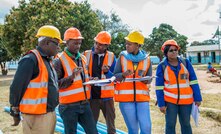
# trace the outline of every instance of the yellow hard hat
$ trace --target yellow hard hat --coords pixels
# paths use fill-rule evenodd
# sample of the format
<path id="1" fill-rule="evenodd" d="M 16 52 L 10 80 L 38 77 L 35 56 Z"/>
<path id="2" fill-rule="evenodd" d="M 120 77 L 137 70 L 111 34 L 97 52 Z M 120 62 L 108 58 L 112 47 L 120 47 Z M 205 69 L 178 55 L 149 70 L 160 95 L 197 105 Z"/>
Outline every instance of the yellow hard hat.
<path id="1" fill-rule="evenodd" d="M 61 35 L 59 30 L 55 27 L 51 25 L 44 25 L 46 26 L 42 26 L 38 31 L 36 35 L 36 37 L 40 37 L 43 36 L 48 37 L 55 38 L 59 40 L 59 43 L 62 43 Z"/>
<path id="2" fill-rule="evenodd" d="M 144 37 L 141 32 L 134 30 L 130 32 L 127 37 L 123 38 L 126 40 L 131 42 L 136 43 L 143 45 L 144 43 Z"/>

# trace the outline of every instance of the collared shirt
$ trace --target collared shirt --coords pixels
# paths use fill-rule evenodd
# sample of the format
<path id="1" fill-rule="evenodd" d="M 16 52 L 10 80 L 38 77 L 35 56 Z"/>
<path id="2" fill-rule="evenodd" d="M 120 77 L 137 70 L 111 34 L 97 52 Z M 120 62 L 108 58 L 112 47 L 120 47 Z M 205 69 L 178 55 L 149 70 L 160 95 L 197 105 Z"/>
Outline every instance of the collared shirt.
<path id="1" fill-rule="evenodd" d="M 23 96 L 30 81 L 31 80 L 37 77 L 39 73 L 38 62 L 36 56 L 32 53 L 30 53 L 26 55 L 19 61 L 18 67 L 15 74 L 14 79 L 10 87 L 10 98 L 9 100 L 11 105 L 15 107 L 18 107 Z M 38 45 L 37 49 L 42 57 L 48 71 L 48 75 L 49 79 L 48 84 L 48 91 L 47 108 L 47 112 L 49 112 L 54 111 L 55 107 L 58 105 L 58 91 L 57 74 L 54 73 L 50 64 L 51 58 L 48 57 Z"/>

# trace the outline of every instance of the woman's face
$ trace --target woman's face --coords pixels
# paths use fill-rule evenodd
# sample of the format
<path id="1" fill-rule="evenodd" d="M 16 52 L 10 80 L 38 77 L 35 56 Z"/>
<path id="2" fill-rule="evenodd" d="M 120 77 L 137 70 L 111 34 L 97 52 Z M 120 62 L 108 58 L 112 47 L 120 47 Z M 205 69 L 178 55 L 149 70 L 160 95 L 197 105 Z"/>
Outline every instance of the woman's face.
<path id="1" fill-rule="evenodd" d="M 178 55 L 178 51 L 177 47 L 173 46 L 170 46 L 169 51 L 168 49 L 167 57 L 171 59 L 176 59 Z"/>
<path id="2" fill-rule="evenodd" d="M 126 49 L 128 53 L 132 53 L 138 50 L 139 49 L 139 45 L 137 43 L 133 43 L 129 41 L 126 40 L 126 44 L 124 45 L 126 45 Z"/>

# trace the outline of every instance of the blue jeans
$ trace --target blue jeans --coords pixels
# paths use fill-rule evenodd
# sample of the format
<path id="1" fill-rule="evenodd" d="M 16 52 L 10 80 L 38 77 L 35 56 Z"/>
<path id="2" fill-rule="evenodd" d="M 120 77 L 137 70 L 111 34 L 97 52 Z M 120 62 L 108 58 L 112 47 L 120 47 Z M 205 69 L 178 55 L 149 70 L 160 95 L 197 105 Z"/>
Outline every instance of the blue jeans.
<path id="1" fill-rule="evenodd" d="M 125 121 L 126 125 L 128 129 L 128 133 L 131 134 L 138 134 L 139 128 L 140 126 L 140 134 L 151 134 L 151 120 L 150 115 L 149 102 L 120 102 L 119 105 L 120 109 Z"/>
<path id="2" fill-rule="evenodd" d="M 177 115 L 178 115 L 181 128 L 181 133 L 184 134 L 192 134 L 192 131 L 190 123 L 190 117 L 192 108 L 192 104 L 184 105 L 178 105 L 170 103 L 167 102 L 166 104 L 167 106 L 165 118 L 166 118 L 166 134 L 176 134 L 175 127 L 176 127 Z"/>
<path id="3" fill-rule="evenodd" d="M 92 112 L 90 108 L 89 102 L 85 103 L 87 104 L 81 104 L 80 102 L 76 102 L 78 103 L 74 103 L 65 105 L 59 105 L 59 111 L 61 118 L 62 118 L 65 130 L 65 134 L 76 134 L 77 132 L 77 125 L 78 121 L 79 123 L 84 129 L 85 133 L 90 134 L 97 134 L 96 124 L 95 123 Z"/>

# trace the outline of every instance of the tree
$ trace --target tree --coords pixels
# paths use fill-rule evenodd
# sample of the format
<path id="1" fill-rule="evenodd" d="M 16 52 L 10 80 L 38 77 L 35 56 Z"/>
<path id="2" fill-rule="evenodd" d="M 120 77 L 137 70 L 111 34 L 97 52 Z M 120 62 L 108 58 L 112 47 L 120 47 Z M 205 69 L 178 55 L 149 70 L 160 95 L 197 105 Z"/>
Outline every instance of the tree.
<path id="1" fill-rule="evenodd" d="M 129 32 L 129 27 L 125 24 L 123 24 L 121 19 L 120 18 L 115 12 L 111 12 L 110 16 L 107 15 L 102 12 L 103 11 L 97 10 L 96 12 L 102 24 L 103 30 L 110 32 L 112 39 L 110 47 L 109 45 L 109 50 L 115 53 L 116 56 L 118 56 L 121 51 L 125 50 L 125 44 L 124 46 L 125 41 L 124 38 Z"/>
<path id="2" fill-rule="evenodd" d="M 96 13 L 91 9 L 90 4 L 86 1 L 79 3 L 72 3 L 67 0 L 30 0 L 27 2 L 24 0 L 20 0 L 18 8 L 13 7 L 10 12 L 10 14 L 6 16 L 5 20 L 4 31 L 3 36 L 6 42 L 6 46 L 12 54 L 14 59 L 18 58 L 29 50 L 35 48 L 37 43 L 37 39 L 35 36 L 39 28 L 44 25 L 54 25 L 60 30 L 62 37 L 66 29 L 73 26 L 78 28 L 81 32 L 84 38 L 85 38 L 82 44 L 81 51 L 91 48 L 93 44 L 93 37 L 95 37 L 96 33 L 102 29 L 102 26 Z"/>
<path id="3" fill-rule="evenodd" d="M 152 33 L 151 33 L 149 38 L 145 39 L 145 43 L 143 47 L 143 49 L 151 53 L 151 55 L 155 55 L 158 56 L 161 61 L 163 57 L 163 53 L 161 51 L 161 47 L 164 42 L 169 39 L 173 39 L 177 41 L 177 42 L 180 46 L 181 47 L 180 54 L 184 54 L 186 51 L 186 45 L 188 44 L 187 39 L 187 37 L 176 32 L 173 28 L 173 27 L 167 24 L 161 23 L 163 24 L 160 24 L 159 28 L 153 28 Z"/>
<path id="4" fill-rule="evenodd" d="M 11 55 L 10 57 L 9 53 L 5 48 L 5 42 L 2 36 L 3 34 L 3 25 L 0 25 L 0 63 L 2 74 L 3 75 L 7 75 L 7 71 L 6 64 L 7 61 L 11 60 Z"/>

